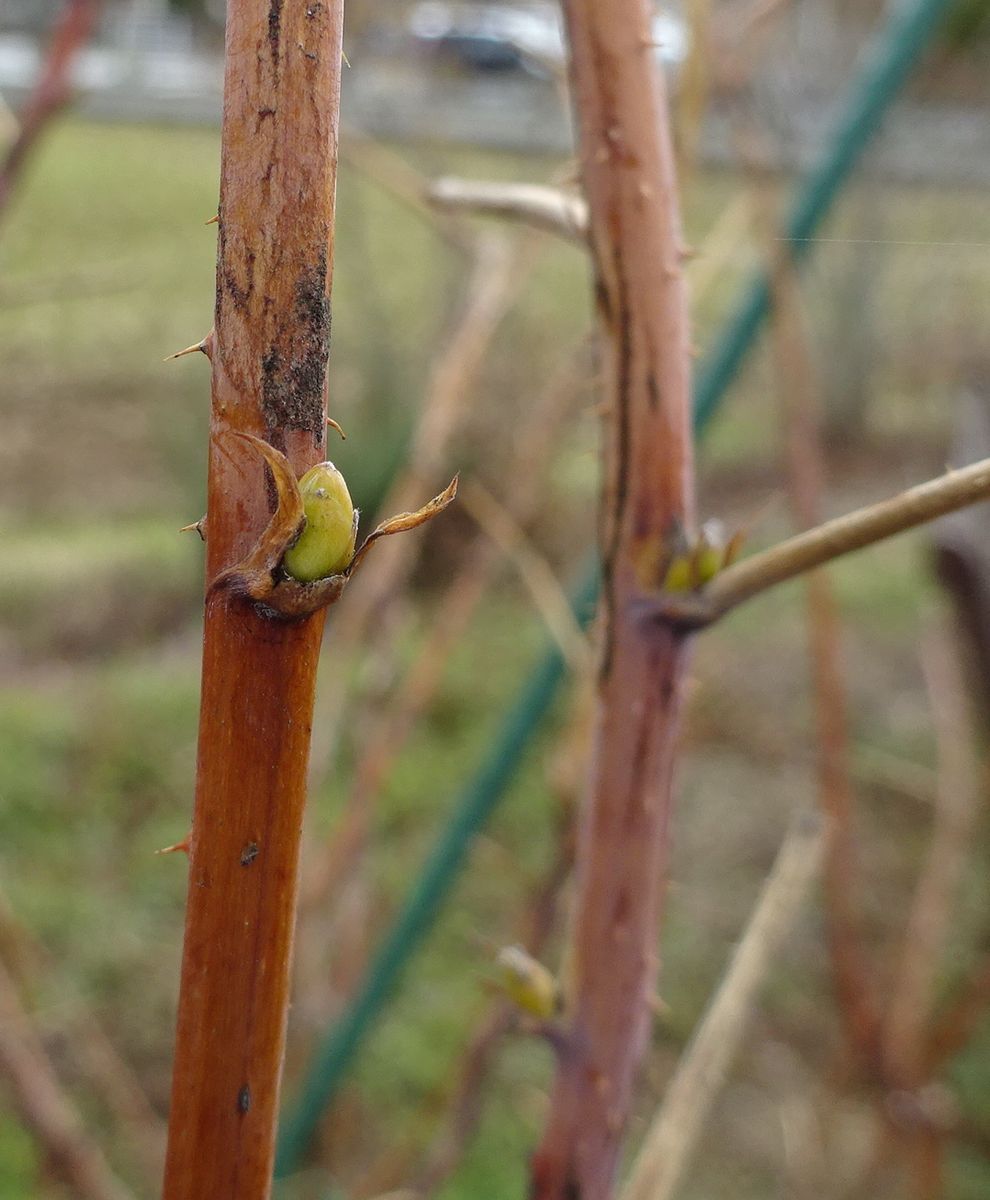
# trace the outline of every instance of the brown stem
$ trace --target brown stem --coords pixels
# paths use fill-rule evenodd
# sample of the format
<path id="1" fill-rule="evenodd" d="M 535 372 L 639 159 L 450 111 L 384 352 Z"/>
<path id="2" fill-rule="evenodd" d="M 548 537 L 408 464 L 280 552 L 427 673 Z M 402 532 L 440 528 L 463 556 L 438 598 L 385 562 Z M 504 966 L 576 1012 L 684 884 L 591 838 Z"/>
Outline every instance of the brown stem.
<path id="1" fill-rule="evenodd" d="M 4 965 L 0 962 L 0 1076 L 25 1126 L 35 1138 L 57 1177 L 69 1185 L 80 1200 L 129 1200 L 131 1194 L 111 1171 L 98 1146 L 86 1133 L 72 1102 L 63 1090 L 30 1018 L 22 1005 L 14 983 Z"/>
<path id="2" fill-rule="evenodd" d="M 99 0 L 67 0 L 55 26 L 38 80 L 19 117 L 19 131 L 0 165 L 0 215 L 5 211 L 20 173 L 33 147 L 49 122 L 68 102 L 71 96 L 71 70 L 77 54 L 92 34 L 99 11 Z"/>
<path id="3" fill-rule="evenodd" d="M 593 760 L 579 837 L 570 978 L 566 979 L 571 1050 L 560 1059 L 547 1129 L 534 1159 L 532 1195 L 537 1200 L 602 1200 L 610 1194 L 636 1072 L 649 1036 L 649 1004 L 656 968 L 655 953 L 687 646 L 672 626 L 638 621 L 633 610 L 643 595 L 634 562 L 644 539 L 664 539 L 675 525 L 690 529 L 693 522 L 689 330 L 673 155 L 663 82 L 650 48 L 650 6 L 643 0 L 566 0 L 565 11 L 597 296 L 607 355 L 607 445 L 602 517 L 603 621 Z"/>
<path id="4" fill-rule="evenodd" d="M 299 843 L 322 612 L 293 623 L 272 622 L 232 591 L 213 590 L 206 609 L 197 787 L 190 853 L 190 876 L 164 1200 L 265 1200 L 270 1191 L 296 902 Z M 271 502 L 254 458 L 241 453 L 232 432 L 256 434 L 285 453 L 297 475 L 323 457 L 342 21 L 342 0 L 239 0 L 227 8 L 225 89 L 208 499 L 207 584 L 246 555 L 269 521 Z"/>
<path id="5" fill-rule="evenodd" d="M 723 616 L 733 608 L 772 587 L 788 581 L 843 556 L 967 506 L 990 498 L 990 458 L 933 479 L 892 497 L 827 522 L 744 559 L 720 572 L 700 593 L 685 596 L 671 594 L 655 605 L 659 615 L 676 624 L 698 628 Z"/>

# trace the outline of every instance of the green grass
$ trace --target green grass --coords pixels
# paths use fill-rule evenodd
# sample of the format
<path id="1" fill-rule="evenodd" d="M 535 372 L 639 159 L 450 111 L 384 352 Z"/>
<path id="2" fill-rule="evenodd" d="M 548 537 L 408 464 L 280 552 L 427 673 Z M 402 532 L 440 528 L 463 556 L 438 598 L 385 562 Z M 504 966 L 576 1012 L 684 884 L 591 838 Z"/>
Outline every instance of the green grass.
<path id="1" fill-rule="evenodd" d="M 108 127 L 64 121 L 39 150 L 0 237 L 0 413 L 6 434 L 0 447 L 0 662 L 0 877 L 14 913 L 51 956 L 33 992 L 57 1063 L 111 1157 L 142 1197 L 155 1195 L 155 1182 L 136 1175 L 121 1134 L 57 1034 L 63 1015 L 84 1004 L 97 1009 L 161 1113 L 166 1111 L 186 872 L 182 860 L 152 854 L 187 831 L 195 767 L 202 544 L 173 531 L 202 513 L 209 396 L 206 362 L 194 357 L 163 365 L 162 356 L 203 336 L 211 322 L 214 231 L 202 224 L 216 209 L 217 139 L 212 131 Z M 807 694 L 801 588 L 794 585 L 741 612 L 702 640 L 696 658 L 660 985 L 666 1005 L 638 1115 L 645 1118 L 729 953 L 795 804 L 813 795 L 813 716 Z M 548 777 L 558 747 L 554 728 L 539 738 L 508 798 L 477 845 L 441 919 L 360 1058 L 342 1103 L 321 1135 L 333 1161 L 297 1181 L 300 1200 L 350 1188 L 397 1146 L 424 1147 L 438 1130 L 451 1077 L 486 1004 L 487 945 L 515 939 L 527 896 L 553 856 L 557 814 Z M 339 181 L 331 402 L 350 439 L 332 450 L 359 505 L 371 510 L 404 452 L 436 351 L 459 314 L 468 265 L 421 216 L 347 168 Z M 373 814 L 363 937 L 375 944 L 545 637 L 513 575 L 504 574 L 447 666 L 441 694 L 404 751 Z M 886 255 L 877 285 L 882 345 L 862 441 L 832 464 L 829 507 L 836 512 L 925 475 L 944 460 L 955 353 L 986 313 L 975 258 L 907 246 Z M 926 572 L 924 536 L 877 548 L 832 570 L 841 609 L 856 762 L 933 767 L 934 749 L 916 642 L 938 599 Z M 777 1102 L 765 1056 L 782 1040 L 812 1076 L 826 1072 L 835 1043 L 817 908 L 811 906 L 764 998 L 763 1015 L 719 1122 L 697 1163 L 690 1195 L 756 1200 L 777 1186 L 779 1165 L 750 1112 Z M 450 459 L 503 495 L 510 490 L 513 423 L 590 319 L 588 269 L 577 250 L 546 240 L 470 397 L 470 420 Z M 520 1195 L 553 1068 L 546 1047 L 518 1036 L 500 1048 L 477 1134 L 442 1199 Z M 774 384 L 762 357 L 747 372 L 703 454 L 704 508 L 745 523 L 780 486 Z M 875 779 L 859 795 L 870 924 L 881 952 L 896 938 L 928 827 L 928 808 Z M 592 537 L 597 443 L 593 380 L 584 380 L 548 477 L 547 501 L 532 534 L 562 576 L 572 572 Z M 315 913 L 302 936 L 325 956 L 294 1008 L 286 1096 L 291 1096 L 315 1034 L 343 1002 L 333 914 Z M 884 196 L 885 238 L 965 240 L 978 221 L 979 196 L 891 188 Z M 431 535 L 401 649 L 413 656 L 469 523 L 455 511 Z M 8 1107 L 0 1107 L 0 1195 L 23 1200 L 43 1194 L 35 1151 Z M 408 153 L 424 170 L 548 179 L 561 165 L 431 147 Z M 310 838 L 327 837 L 339 815 L 362 731 L 349 729 L 336 767 L 312 795 Z M 735 248 L 698 308 L 700 345 L 706 346 L 755 255 L 748 241 Z M 693 178 L 686 207 L 689 239 L 699 246 L 738 183 L 722 173 Z M 985 1122 L 990 1084 L 978 1046 L 954 1063 L 951 1081 L 971 1119 Z M 843 350 L 823 340 L 839 254 L 824 248 L 808 293 L 822 362 Z M 974 858 L 947 980 L 977 936 L 987 888 Z M 986 1165 L 970 1154 L 954 1164 L 953 1200 L 981 1195 Z M 379 687 L 373 662 L 335 661 L 331 618 L 326 667 Z M 786 505 L 777 501 L 752 532 L 754 546 L 786 532 Z M 833 232 L 855 234 L 856 211 L 840 209 Z"/>

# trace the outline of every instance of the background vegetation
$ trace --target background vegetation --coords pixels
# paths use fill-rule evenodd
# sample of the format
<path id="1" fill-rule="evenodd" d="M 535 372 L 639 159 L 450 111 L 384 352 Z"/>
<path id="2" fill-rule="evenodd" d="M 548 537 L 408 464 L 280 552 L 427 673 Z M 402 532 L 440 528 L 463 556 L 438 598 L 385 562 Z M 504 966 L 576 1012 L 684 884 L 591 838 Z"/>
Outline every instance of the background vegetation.
<path id="1" fill-rule="evenodd" d="M 40 147 L 0 236 L 0 545 L 0 870 L 6 943 L 13 943 L 44 1040 L 93 1131 L 139 1197 L 156 1193 L 87 1061 L 86 1014 L 95 1012 L 160 1117 L 166 1112 L 185 885 L 184 859 L 152 853 L 185 834 L 191 805 L 198 693 L 201 545 L 173 531 L 202 513 L 208 401 L 205 365 L 193 357 L 163 366 L 162 356 L 204 335 L 211 321 L 217 142 L 215 132 L 69 122 Z M 845 196 L 810 273 L 807 292 L 821 377 L 830 396 L 829 510 L 840 511 L 935 473 L 948 459 L 953 407 L 967 380 L 986 386 L 990 372 L 977 351 L 990 314 L 990 246 L 985 191 L 960 186 L 899 184 L 868 178 Z M 789 586 L 709 633 L 697 655 L 674 855 L 656 1041 L 641 1110 L 648 1114 L 723 967 L 796 803 L 813 795 L 814 730 L 807 687 L 802 593 Z M 582 770 L 572 730 L 579 688 L 557 714 L 473 855 L 452 902 L 370 1045 L 323 1135 L 318 1165 L 291 1194 L 372 1196 L 403 1183 L 440 1128 L 457 1063 L 490 1001 L 484 985 L 491 947 L 510 941 L 556 854 L 558 829 Z M 443 687 L 381 794 L 355 907 L 306 912 L 286 1095 L 406 886 L 546 633 L 510 563 L 445 668 Z M 403 455 L 433 358 L 462 308 L 467 264 L 425 217 L 368 178 L 357 155 L 340 170 L 330 408 L 350 436 L 334 453 L 362 510 L 372 512 Z M 869 936 L 878 956 L 899 935 L 930 822 L 936 766 L 931 714 L 917 648 L 946 607 L 931 574 L 928 536 L 918 533 L 834 568 L 842 611 Z M 713 1119 L 684 1198 L 785 1195 L 792 1113 L 813 1117 L 820 1089 L 834 1089 L 830 1136 L 860 1154 L 866 1101 L 835 1065 L 837 1041 L 817 906 L 809 906 L 767 991 L 754 1034 Z M 585 262 L 572 248 L 533 237 L 518 303 L 497 333 L 449 460 L 505 500 L 513 491 L 514 426 L 590 323 Z M 759 359 L 740 382 L 702 454 L 703 507 L 765 542 L 786 531 L 776 399 L 767 365 Z M 549 1051 L 530 1038 L 506 1040 L 487 1088 L 482 1125 L 440 1196 L 519 1195 L 550 1077 Z M 575 392 L 528 534 L 562 579 L 573 576 L 589 545 L 597 483 L 594 372 L 587 372 Z M 951 1162 L 951 1197 L 976 1200 L 990 1188 L 990 1024 L 951 1066 L 955 1102 L 978 1137 Z M 430 630 L 437 591 L 460 562 L 473 524 L 464 511 L 432 530 L 413 593 L 402 605 L 402 658 L 409 660 Z M 988 928 L 987 821 L 979 824 L 943 985 L 964 974 Z M 432 147 L 394 149 L 428 177 L 444 173 L 547 180 L 567 164 Z M 12 1200 L 59 1193 L 30 1137 L 7 1110 L 0 1110 L 0 1191 Z M 362 730 L 345 720 L 332 771 L 315 771 L 308 836 L 311 853 L 334 831 Z M 746 178 L 729 172 L 696 171 L 685 188 L 689 239 L 697 246 Z M 699 347 L 704 349 L 758 249 L 744 233 L 697 309 Z M 342 658 L 330 616 L 323 665 L 384 705 L 394 678 L 370 652 Z M 842 367 L 861 362 L 853 405 Z M 849 287 L 867 300 L 849 321 Z"/>

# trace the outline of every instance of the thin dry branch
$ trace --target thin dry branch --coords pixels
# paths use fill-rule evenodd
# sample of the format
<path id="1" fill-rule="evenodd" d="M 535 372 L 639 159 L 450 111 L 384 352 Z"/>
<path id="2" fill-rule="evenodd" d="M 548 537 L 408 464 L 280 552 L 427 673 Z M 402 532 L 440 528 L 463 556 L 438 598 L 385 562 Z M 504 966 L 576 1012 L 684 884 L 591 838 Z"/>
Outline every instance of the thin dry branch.
<path id="1" fill-rule="evenodd" d="M 449 446 L 468 413 L 467 399 L 476 382 L 487 350 L 535 261 L 497 234 L 477 239 L 475 257 L 456 327 L 432 365 L 424 403 L 419 415 L 407 461 L 382 504 L 382 511 L 391 512 L 414 507 L 443 471 Z M 388 609 L 402 593 L 402 585 L 414 568 L 422 542 L 394 538 L 382 547 L 365 570 L 351 583 L 335 613 L 335 635 L 342 646 L 358 647 L 373 628 L 377 632 L 377 649 L 387 658 L 393 641 L 384 634 Z M 315 778 L 324 773 L 333 755 L 345 703 L 346 681 L 342 672 L 328 680 L 320 699 L 311 773 Z"/>
<path id="2" fill-rule="evenodd" d="M 508 219 L 554 234 L 572 242 L 586 243 L 588 227 L 588 206 L 582 198 L 545 185 L 463 179 L 444 176 L 430 184 L 426 193 L 428 199 L 434 206 L 448 213 L 464 213 Z"/>
<path id="3" fill-rule="evenodd" d="M 350 127 L 343 127 L 340 152 L 341 158 L 350 167 L 373 182 L 425 222 L 442 238 L 460 253 L 469 256 L 474 253 L 477 238 L 458 219 L 441 220 L 428 199 L 430 182 L 402 156 L 376 140 L 366 137 Z"/>
<path id="4" fill-rule="evenodd" d="M 462 490 L 462 505 L 517 570 L 534 604 L 571 669 L 584 675 L 591 668 L 591 651 L 584 634 L 556 577 L 544 557 L 537 552 L 508 508 L 497 500 L 480 481 L 472 480 Z"/>
<path id="5" fill-rule="evenodd" d="M 99 11 L 99 0 L 67 0 L 54 29 L 36 85 L 19 116 L 19 129 L 0 166 L 0 216 L 5 211 L 17 180 L 32 149 L 53 117 L 69 102 L 72 93 L 71 71 L 77 55 L 92 33 Z"/>
<path id="6" fill-rule="evenodd" d="M 94 1012 L 83 1004 L 71 1005 L 71 1011 L 58 1025 L 66 1034 L 70 1051 L 89 1081 L 126 1135 L 129 1147 L 149 1177 L 154 1179 L 160 1173 L 164 1152 L 165 1124 L 152 1107 L 138 1077 L 129 1063 L 121 1056 Z M 22 991 L 51 966 L 51 959 L 46 950 L 16 918 L 6 895 L 0 889 L 0 958 L 16 985 Z"/>
<path id="7" fill-rule="evenodd" d="M 856 909 L 858 882 L 855 853 L 846 688 L 843 680 L 839 614 L 828 574 L 817 569 L 806 576 L 809 647 L 817 729 L 817 767 L 819 804 L 827 819 L 824 879 L 826 933 L 839 1015 L 851 1045 L 862 1059 L 875 1066 L 879 1063 L 880 1007 Z M 821 429 L 822 403 L 812 356 L 797 273 L 791 256 L 771 241 L 776 224 L 771 194 L 761 179 L 757 189 L 771 269 L 773 300 L 772 330 L 773 358 L 781 402 L 790 504 L 798 529 L 815 528 L 822 518 L 825 477 Z"/>
<path id="8" fill-rule="evenodd" d="M 490 1007 L 458 1061 L 452 1085 L 440 1099 L 444 1109 L 441 1128 L 423 1154 L 421 1137 L 407 1136 L 405 1146 L 391 1147 L 361 1178 L 350 1192 L 361 1197 L 409 1179 L 411 1196 L 424 1197 L 435 1194 L 460 1161 L 482 1117 L 485 1086 L 504 1036 L 518 1027 L 518 1012 L 501 997 Z M 537 883 L 517 925 L 516 940 L 539 955 L 556 921 L 560 893 L 573 863 L 573 837 L 574 795 L 566 788 L 554 787 L 560 807 L 561 826 L 555 844 L 557 852 L 546 873 Z M 573 731 L 568 729 L 565 740 L 570 743 Z M 411 1166 L 413 1159 L 421 1160 L 417 1169 Z"/>
<path id="9" fill-rule="evenodd" d="M 373 1195 L 408 1181 L 410 1196 L 423 1197 L 434 1194 L 461 1159 L 483 1114 L 484 1090 L 504 1035 L 518 1028 L 518 1011 L 500 997 L 487 1011 L 451 1072 L 451 1079 L 442 1083 L 424 1102 L 412 1127 L 391 1138 L 391 1144 L 348 1187 L 349 1194 L 357 1198 Z M 573 859 L 573 833 L 574 793 L 555 784 L 553 788 L 559 803 L 560 828 L 553 842 L 556 852 L 545 873 L 536 883 L 518 921 L 514 940 L 539 954 L 555 924 L 561 888 L 566 881 Z M 570 742 L 572 731 L 568 729 L 566 741 Z"/>
<path id="10" fill-rule="evenodd" d="M 740 244 L 744 241 L 752 220 L 750 197 L 745 192 L 741 192 L 726 204 L 686 266 L 693 302 L 699 306 L 716 285 L 721 285 L 727 268 L 738 254 Z"/>
<path id="11" fill-rule="evenodd" d="M 432 183 L 427 196 L 436 206 L 450 213 L 463 212 L 481 216 L 497 216 L 533 226 L 585 245 L 587 236 L 587 207 L 583 199 L 548 186 L 470 180 L 448 177 Z M 737 253 L 751 220 L 751 202 L 745 193 L 741 193 L 727 204 L 708 232 L 702 245 L 686 265 L 696 303 L 700 302 L 714 284 L 719 281 L 728 261 Z"/>
<path id="12" fill-rule="evenodd" d="M 467 626 L 502 558 L 489 539 L 481 539 L 467 555 L 464 564 L 439 605 L 428 637 L 409 672 L 365 740 L 343 816 L 324 853 L 317 855 L 310 869 L 301 904 L 304 910 L 330 906 L 359 860 L 359 848 L 366 834 L 367 810 L 409 736 L 437 689 L 449 654 Z M 527 524 L 539 503 L 544 464 L 553 451 L 561 424 L 588 378 L 588 340 L 583 338 L 578 348 L 568 351 L 513 433 L 516 452 L 504 475 L 513 482 L 505 498 L 506 513 L 519 525 Z M 687 267 L 695 297 L 700 300 L 715 283 L 749 221 L 751 204 L 744 194 L 726 205 Z"/>
<path id="13" fill-rule="evenodd" d="M 690 1043 L 680 1059 L 661 1106 L 648 1131 L 620 1200 L 669 1200 L 690 1161 L 701 1130 L 742 1041 L 759 992 L 774 961 L 796 921 L 819 868 L 823 844 L 822 824 L 814 815 L 804 813 L 796 819 L 783 842 L 730 963 Z"/>
<path id="14" fill-rule="evenodd" d="M 328 908 L 359 862 L 359 849 L 366 835 L 369 809 L 407 740 L 440 685 L 450 653 L 468 625 L 502 560 L 497 547 L 480 533 L 457 574 L 439 602 L 427 638 L 390 702 L 371 720 L 341 819 L 324 852 L 318 855 L 309 871 L 303 909 Z M 586 376 L 587 344 L 582 340 L 580 346 L 567 352 L 546 386 L 540 390 L 515 433 L 515 454 L 505 474 L 514 481 L 508 501 L 512 516 L 521 524 L 530 519 L 540 501 L 543 472 L 539 469 L 556 443 L 562 423 L 574 409 L 575 396 Z"/>
<path id="15" fill-rule="evenodd" d="M 674 116 L 679 155 L 678 162 L 682 183 L 696 169 L 701 131 L 710 92 L 712 13 L 712 0 L 687 0 L 685 11 L 688 28 L 688 55 L 679 72 L 679 97 Z"/>
<path id="16" fill-rule="evenodd" d="M 850 553 L 929 522 L 948 513 L 990 498 L 990 458 L 968 467 L 961 468 L 907 490 L 898 495 L 834 519 L 744 559 L 721 571 L 701 593 L 686 596 L 668 595 L 656 606 L 660 615 L 678 624 L 698 628 L 718 619 L 738 605 L 772 587 L 798 577 Z"/>
<path id="17" fill-rule="evenodd" d="M 938 748 L 939 770 L 932 832 L 926 861 L 921 872 L 905 930 L 899 968 L 895 978 L 885 1025 L 885 1040 L 888 1059 L 901 1087 L 913 1087 L 924 1081 L 923 1066 L 926 1036 L 934 1003 L 937 974 L 951 928 L 953 905 L 971 848 L 971 839 L 979 807 L 980 774 L 965 678 L 955 643 L 944 629 L 922 641 L 921 660 L 930 699 Z"/>
<path id="18" fill-rule="evenodd" d="M 980 962 L 976 965 L 959 991 L 938 1016 L 928 1034 L 924 1062 L 925 1072 L 930 1075 L 955 1055 L 969 1042 L 980 1022 L 985 1019 L 990 1002 L 990 953 L 986 953 Z"/>
<path id="19" fill-rule="evenodd" d="M 483 1093 L 501 1038 L 516 1025 L 516 1012 L 504 1001 L 499 1001 L 492 1009 L 476 1033 L 462 1058 L 459 1076 L 448 1106 L 448 1125 L 428 1151 L 425 1162 L 416 1176 L 416 1190 L 422 1196 L 434 1195 L 457 1166 L 481 1120 Z M 535 889 L 522 922 L 517 940 L 536 956 L 540 955 L 551 934 L 557 915 L 561 891 L 572 869 L 574 853 L 574 796 L 564 799 L 563 818 L 557 839 L 557 853 L 546 874 Z M 564 740 L 570 741 L 570 730 Z"/>
<path id="20" fill-rule="evenodd" d="M 64 1090 L 17 992 L 16 986 L 5 966 L 0 962 L 0 1076 L 26 1129 L 31 1133 L 55 1175 L 69 1186 L 80 1200 L 133 1200 L 132 1194 L 112 1172 L 96 1142 L 85 1131 L 74 1104 Z"/>

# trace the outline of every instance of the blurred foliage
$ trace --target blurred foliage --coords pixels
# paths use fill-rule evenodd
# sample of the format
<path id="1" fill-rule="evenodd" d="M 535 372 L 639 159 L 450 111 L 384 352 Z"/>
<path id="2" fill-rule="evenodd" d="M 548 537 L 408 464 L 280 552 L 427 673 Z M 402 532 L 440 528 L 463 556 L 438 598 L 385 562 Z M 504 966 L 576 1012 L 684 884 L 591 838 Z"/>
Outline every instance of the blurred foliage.
<path id="1" fill-rule="evenodd" d="M 985 43 L 990 36 L 990 0 L 955 0 L 948 13 L 945 25 L 945 39 L 950 48 L 965 48 L 977 43 Z"/>

